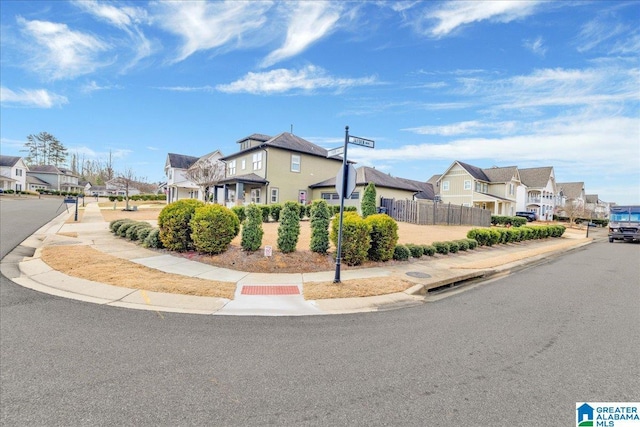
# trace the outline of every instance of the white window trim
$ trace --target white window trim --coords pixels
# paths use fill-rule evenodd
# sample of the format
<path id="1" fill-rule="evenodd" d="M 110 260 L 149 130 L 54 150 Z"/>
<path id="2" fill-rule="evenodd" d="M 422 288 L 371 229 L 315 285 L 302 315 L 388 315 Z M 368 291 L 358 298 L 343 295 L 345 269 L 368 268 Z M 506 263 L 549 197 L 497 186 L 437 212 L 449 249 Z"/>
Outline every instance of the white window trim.
<path id="1" fill-rule="evenodd" d="M 291 171 L 293 172 L 300 173 L 301 171 L 301 157 L 300 155 L 292 154 L 291 157 Z M 293 160 L 297 158 L 297 162 Z M 296 166 L 297 164 L 297 169 L 293 166 Z"/>
<path id="2" fill-rule="evenodd" d="M 261 189 L 259 188 L 255 188 L 251 189 L 251 202 L 256 204 L 260 204 L 261 202 Z"/>
<path id="3" fill-rule="evenodd" d="M 279 188 L 271 188 L 271 192 L 270 199 L 271 203 L 278 203 L 279 199 Z M 274 196 L 275 194 L 275 198 Z"/>
<path id="4" fill-rule="evenodd" d="M 259 153 L 254 153 L 252 158 L 253 162 L 253 169 L 254 171 L 263 169 L 262 168 L 262 152 L 257 152 Z"/>
<path id="5" fill-rule="evenodd" d="M 442 182 L 442 186 L 441 190 L 444 191 L 449 191 L 449 181 L 444 181 Z"/>
<path id="6" fill-rule="evenodd" d="M 464 183 L 464 190 L 471 190 L 472 188 L 471 180 L 465 180 Z"/>

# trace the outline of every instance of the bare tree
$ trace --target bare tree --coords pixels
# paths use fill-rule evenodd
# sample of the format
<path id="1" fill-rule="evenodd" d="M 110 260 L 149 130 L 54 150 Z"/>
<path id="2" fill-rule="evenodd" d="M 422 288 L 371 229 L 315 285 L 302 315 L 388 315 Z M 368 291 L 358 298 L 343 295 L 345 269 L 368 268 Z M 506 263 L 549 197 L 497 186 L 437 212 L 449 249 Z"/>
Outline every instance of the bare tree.
<path id="1" fill-rule="evenodd" d="M 131 168 L 127 167 L 120 173 L 114 179 L 114 183 L 120 190 L 124 191 L 125 195 L 125 210 L 128 211 L 130 210 L 129 203 L 129 192 L 136 180 L 135 174 Z"/>
<path id="2" fill-rule="evenodd" d="M 225 177 L 225 164 L 221 161 L 211 157 L 207 158 L 202 158 L 197 161 L 185 172 L 185 177 L 197 185 L 204 194 L 205 203 L 209 201 L 210 196 L 210 192 L 217 183 Z"/>
<path id="3" fill-rule="evenodd" d="M 571 199 L 572 200 L 568 200 L 562 208 L 563 214 L 569 218 L 569 224 L 572 225 L 575 223 L 576 219 L 585 217 L 586 211 L 584 204 L 580 201 Z"/>

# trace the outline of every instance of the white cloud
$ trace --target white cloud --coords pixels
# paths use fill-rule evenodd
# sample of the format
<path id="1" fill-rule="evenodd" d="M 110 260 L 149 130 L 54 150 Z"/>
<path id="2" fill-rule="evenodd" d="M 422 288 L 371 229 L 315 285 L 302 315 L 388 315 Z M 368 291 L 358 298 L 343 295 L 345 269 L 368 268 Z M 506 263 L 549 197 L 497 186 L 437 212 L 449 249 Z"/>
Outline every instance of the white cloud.
<path id="1" fill-rule="evenodd" d="M 481 132 L 486 133 L 494 133 L 505 134 L 513 132 L 515 126 L 515 122 L 495 122 L 495 123 L 475 121 L 466 121 L 447 125 L 435 126 L 423 126 L 419 127 L 402 129 L 402 130 L 424 135 L 433 135 L 448 136 L 468 134 L 476 134 Z"/>
<path id="2" fill-rule="evenodd" d="M 525 47 L 535 54 L 541 57 L 545 56 L 547 49 L 543 44 L 543 40 L 541 36 L 540 36 L 533 40 L 525 40 L 523 43 L 524 47 Z"/>
<path id="3" fill-rule="evenodd" d="M 214 92 L 215 88 L 211 86 L 207 85 L 203 86 L 197 87 L 182 86 L 164 87 L 158 87 L 158 89 L 163 90 L 179 92 Z"/>
<path id="4" fill-rule="evenodd" d="M 262 27 L 267 19 L 264 13 L 272 6 L 272 2 L 252 1 L 223 1 L 209 3 L 197 1 L 191 2 L 158 2 L 151 4 L 157 9 L 157 13 L 152 20 L 166 30 L 182 38 L 183 42 L 173 62 L 180 62 L 197 52 L 218 48 L 230 44 L 237 46 L 241 45 L 244 37 Z"/>
<path id="5" fill-rule="evenodd" d="M 22 89 L 15 91 L 5 87 L 0 87 L 0 101 L 3 105 L 12 106 L 10 105 L 40 108 L 50 108 L 63 105 L 68 103 L 68 99 L 64 96 L 59 95 L 50 92 L 44 89 L 32 89 L 28 90 Z"/>
<path id="6" fill-rule="evenodd" d="M 624 25 L 605 21 L 600 19 L 596 19 L 591 21 L 590 21 L 583 26 L 577 38 L 579 45 L 577 49 L 580 52 L 585 52 L 593 49 L 607 41 L 623 33 L 626 29 Z"/>
<path id="7" fill-rule="evenodd" d="M 81 88 L 81 89 L 83 93 L 92 93 L 97 91 L 108 90 L 118 89 L 122 89 L 122 86 L 118 85 L 108 85 L 104 86 L 98 85 L 95 81 L 91 81 L 87 83 Z"/>
<path id="8" fill-rule="evenodd" d="M 99 60 L 99 53 L 109 49 L 108 44 L 91 35 L 70 29 L 66 24 L 62 24 L 37 20 L 29 21 L 19 16 L 17 20 L 22 29 L 23 34 L 29 38 L 36 46 L 28 46 L 24 48 L 32 54 L 28 64 L 33 70 L 44 74 L 45 80 L 52 80 L 72 78 L 92 72 L 105 64 Z"/>
<path id="9" fill-rule="evenodd" d="M 536 1 L 502 1 L 454 1 L 448 2 L 436 9 L 428 12 L 415 24 L 419 29 L 423 27 L 427 24 L 424 20 L 430 23 L 435 20 L 436 24 L 420 31 L 434 37 L 442 37 L 449 34 L 458 28 L 465 25 L 486 20 L 494 22 L 506 23 L 531 15 L 535 10 L 540 2 Z"/>
<path id="10" fill-rule="evenodd" d="M 367 77 L 356 79 L 329 77 L 322 68 L 310 65 L 302 69 L 298 70 L 278 69 L 262 73 L 257 73 L 249 72 L 241 79 L 229 84 L 215 86 L 218 91 L 229 93 L 240 93 L 244 92 L 254 94 L 261 94 L 284 93 L 294 90 L 311 91 L 318 89 L 330 89 L 340 91 L 350 87 L 376 84 L 376 77 Z"/>
<path id="11" fill-rule="evenodd" d="M 339 19 L 341 15 L 342 6 L 341 3 L 336 3 L 316 1 L 304 1 L 293 4 L 289 11 L 289 19 L 286 38 L 282 47 L 270 53 L 262 62 L 262 67 L 267 67 L 285 59 L 296 55 L 307 49 L 310 45 L 331 33 Z M 289 9 L 289 4 L 285 3 L 287 9 Z"/>

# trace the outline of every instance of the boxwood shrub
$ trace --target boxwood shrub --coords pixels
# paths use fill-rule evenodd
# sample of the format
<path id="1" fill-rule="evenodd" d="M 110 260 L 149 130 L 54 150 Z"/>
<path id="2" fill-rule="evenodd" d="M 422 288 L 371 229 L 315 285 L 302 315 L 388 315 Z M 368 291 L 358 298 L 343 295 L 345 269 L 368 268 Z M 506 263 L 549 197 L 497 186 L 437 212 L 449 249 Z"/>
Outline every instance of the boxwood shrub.
<path id="1" fill-rule="evenodd" d="M 343 220 L 342 233 L 341 258 L 348 265 L 361 265 L 367 258 L 370 247 L 371 235 L 371 226 L 355 212 L 345 213 Z M 332 229 L 330 235 L 333 244 L 337 248 L 338 242 L 339 216 L 335 216 L 332 222 Z"/>
<path id="2" fill-rule="evenodd" d="M 395 260 L 403 261 L 407 261 L 410 258 L 411 254 L 410 250 L 404 245 L 396 245 L 394 249 L 393 258 Z"/>
<path id="3" fill-rule="evenodd" d="M 158 217 L 158 224 L 160 231 L 160 238 L 165 248 L 172 250 L 181 252 L 194 249 L 194 244 L 191 236 L 192 232 L 190 222 L 197 208 L 204 206 L 204 203 L 195 199 L 183 199 L 169 204 L 163 208 Z"/>
<path id="4" fill-rule="evenodd" d="M 396 220 L 385 214 L 373 214 L 364 219 L 371 228 L 370 237 L 370 247 L 368 253 L 368 259 L 372 261 L 387 261 L 392 259 L 395 247 L 398 241 L 398 226 Z"/>
<path id="5" fill-rule="evenodd" d="M 449 243 L 447 242 L 441 242 L 437 241 L 439 242 L 433 242 L 433 244 L 432 244 L 436 250 L 436 253 L 440 254 L 445 255 L 449 253 Z"/>
<path id="6" fill-rule="evenodd" d="M 435 255 L 436 251 L 436 248 L 432 245 L 422 245 L 423 247 L 423 251 L 424 255 L 430 256 L 430 257 Z"/>
<path id="7" fill-rule="evenodd" d="M 422 245 L 410 244 L 408 244 L 404 245 L 408 248 L 411 254 L 411 257 L 416 258 L 420 258 L 423 256 L 424 252 Z"/>
<path id="8" fill-rule="evenodd" d="M 195 249 L 202 253 L 211 254 L 218 254 L 226 251 L 230 243 L 238 234 L 240 230 L 240 222 L 235 214 L 229 209 L 220 205 L 215 204 L 211 205 L 203 205 L 196 208 L 188 226 L 192 230 L 191 237 Z"/>

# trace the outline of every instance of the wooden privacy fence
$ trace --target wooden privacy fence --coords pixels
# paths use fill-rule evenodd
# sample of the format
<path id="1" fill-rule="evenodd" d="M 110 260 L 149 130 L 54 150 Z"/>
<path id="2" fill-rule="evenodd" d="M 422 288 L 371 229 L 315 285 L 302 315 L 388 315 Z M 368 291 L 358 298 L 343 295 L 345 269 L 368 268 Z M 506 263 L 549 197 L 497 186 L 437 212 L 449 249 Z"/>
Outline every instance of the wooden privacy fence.
<path id="1" fill-rule="evenodd" d="M 406 222 L 421 225 L 468 225 L 486 227 L 491 226 L 491 212 L 486 209 L 456 205 L 446 203 L 423 200 L 414 201 L 408 200 L 400 200 L 381 198 L 380 206 L 386 213 L 397 221 Z"/>

